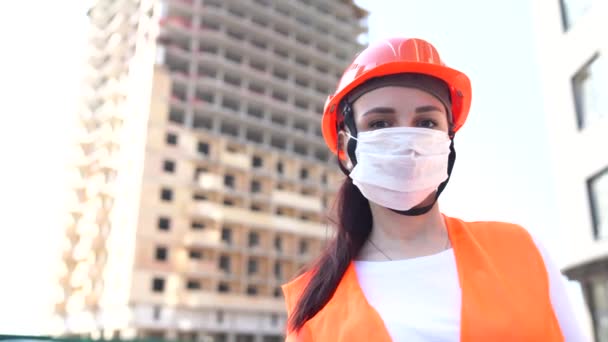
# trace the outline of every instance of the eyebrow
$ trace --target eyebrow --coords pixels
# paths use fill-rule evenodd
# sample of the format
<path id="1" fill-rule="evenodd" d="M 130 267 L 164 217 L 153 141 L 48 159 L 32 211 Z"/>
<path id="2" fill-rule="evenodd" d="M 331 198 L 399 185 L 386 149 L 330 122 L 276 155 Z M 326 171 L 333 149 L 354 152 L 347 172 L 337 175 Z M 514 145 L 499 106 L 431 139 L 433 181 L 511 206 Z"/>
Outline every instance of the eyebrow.
<path id="1" fill-rule="evenodd" d="M 439 107 L 432 105 L 429 105 L 425 106 L 418 107 L 415 109 L 415 113 L 420 114 L 420 113 L 424 113 L 436 111 L 442 112 L 442 111 Z"/>
<path id="2" fill-rule="evenodd" d="M 395 108 L 389 107 L 375 107 L 368 110 L 363 114 L 362 113 L 362 117 L 372 113 L 381 114 L 395 114 L 396 112 Z M 432 105 L 427 105 L 425 106 L 417 107 L 414 112 L 418 114 L 436 111 L 442 112 L 442 111 L 439 107 Z"/>
<path id="3" fill-rule="evenodd" d="M 366 111 L 362 116 L 362 117 L 372 113 L 383 114 L 395 114 L 396 112 L 396 110 L 394 108 L 390 107 L 375 107 Z"/>

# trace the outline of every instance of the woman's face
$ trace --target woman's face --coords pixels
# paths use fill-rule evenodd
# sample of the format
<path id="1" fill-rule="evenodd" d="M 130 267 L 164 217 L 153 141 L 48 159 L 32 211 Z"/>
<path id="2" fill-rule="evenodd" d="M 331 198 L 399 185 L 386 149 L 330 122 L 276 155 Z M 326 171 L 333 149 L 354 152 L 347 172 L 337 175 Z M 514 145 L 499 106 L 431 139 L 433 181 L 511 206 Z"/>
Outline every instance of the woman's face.
<path id="1" fill-rule="evenodd" d="M 391 127 L 415 127 L 432 129 L 442 131 L 447 133 L 449 128 L 446 110 L 441 101 L 427 92 L 414 88 L 391 86 L 374 89 L 366 93 L 356 100 L 353 105 L 356 127 L 359 132 L 369 131 Z"/>
<path id="2" fill-rule="evenodd" d="M 389 86 L 375 89 L 366 93 L 356 100 L 353 105 L 355 122 L 358 132 L 362 132 L 391 127 L 416 127 L 432 129 L 448 133 L 449 127 L 446 109 L 441 101 L 434 96 L 424 91 L 418 89 L 394 86 Z M 340 145 L 344 151 L 349 138 L 341 131 L 339 135 Z M 352 169 L 352 164 L 346 152 L 346 169 Z"/>

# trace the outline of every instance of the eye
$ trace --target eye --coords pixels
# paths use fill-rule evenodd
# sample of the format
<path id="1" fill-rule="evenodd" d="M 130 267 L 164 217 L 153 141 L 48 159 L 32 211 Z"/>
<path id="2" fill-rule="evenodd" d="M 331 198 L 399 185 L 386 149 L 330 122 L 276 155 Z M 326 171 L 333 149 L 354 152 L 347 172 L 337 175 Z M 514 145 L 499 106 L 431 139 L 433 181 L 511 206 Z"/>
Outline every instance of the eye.
<path id="1" fill-rule="evenodd" d="M 369 128 L 372 129 L 377 129 L 386 128 L 391 126 L 390 122 L 385 120 L 374 120 L 376 121 L 371 121 L 368 125 Z"/>
<path id="2" fill-rule="evenodd" d="M 416 127 L 427 128 L 432 129 L 437 127 L 438 125 L 436 121 L 431 119 L 423 119 L 416 122 Z"/>

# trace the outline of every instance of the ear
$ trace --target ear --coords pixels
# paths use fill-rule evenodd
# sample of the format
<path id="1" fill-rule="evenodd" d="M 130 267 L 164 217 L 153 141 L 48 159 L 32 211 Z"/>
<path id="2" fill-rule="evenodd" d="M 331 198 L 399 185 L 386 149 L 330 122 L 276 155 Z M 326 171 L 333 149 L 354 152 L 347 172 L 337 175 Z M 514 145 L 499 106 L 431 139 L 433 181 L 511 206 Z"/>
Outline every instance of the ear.
<path id="1" fill-rule="evenodd" d="M 346 153 L 347 144 L 350 138 L 345 130 L 340 130 L 337 135 L 338 141 L 338 148 L 337 150 L 338 160 L 348 171 L 352 170 L 353 166 L 347 152 Z"/>

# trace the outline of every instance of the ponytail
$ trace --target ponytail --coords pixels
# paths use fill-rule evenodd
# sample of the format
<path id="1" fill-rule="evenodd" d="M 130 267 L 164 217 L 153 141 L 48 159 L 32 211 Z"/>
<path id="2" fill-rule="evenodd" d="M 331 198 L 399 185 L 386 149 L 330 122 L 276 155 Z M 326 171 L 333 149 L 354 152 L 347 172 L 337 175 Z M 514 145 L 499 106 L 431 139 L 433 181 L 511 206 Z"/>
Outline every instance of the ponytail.
<path id="1" fill-rule="evenodd" d="M 368 200 L 364 197 L 349 177 L 346 177 L 338 193 L 335 204 L 337 208 L 335 225 L 337 230 L 335 236 L 327 245 L 324 251 L 310 269 L 312 273 L 310 280 L 304 289 L 288 321 L 288 330 L 297 332 L 329 302 L 350 263 L 358 254 L 371 232 L 372 228 L 372 216 Z"/>

